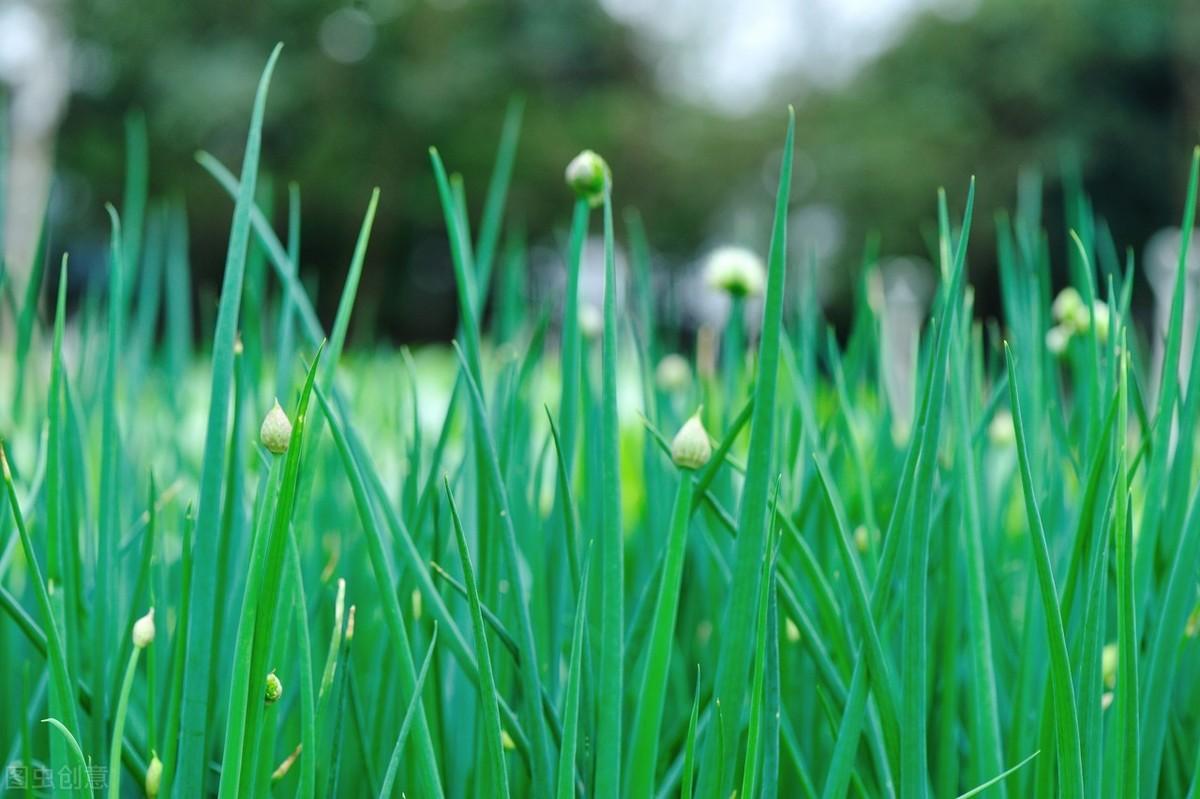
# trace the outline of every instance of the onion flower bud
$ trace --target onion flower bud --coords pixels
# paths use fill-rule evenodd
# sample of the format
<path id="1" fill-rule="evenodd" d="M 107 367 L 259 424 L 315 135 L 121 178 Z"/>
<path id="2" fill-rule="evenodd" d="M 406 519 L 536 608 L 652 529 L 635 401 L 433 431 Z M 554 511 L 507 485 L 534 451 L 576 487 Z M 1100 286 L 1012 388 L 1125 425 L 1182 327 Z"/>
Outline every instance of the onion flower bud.
<path id="1" fill-rule="evenodd" d="M 605 160 L 592 150 L 583 150 L 566 167 L 565 178 L 568 185 L 578 197 L 587 200 L 591 207 L 596 207 L 603 203 L 604 196 L 611 186 L 611 171 Z"/>
<path id="2" fill-rule="evenodd" d="M 750 297 L 762 295 L 766 280 L 766 271 L 762 259 L 754 252 L 743 247 L 727 246 L 714 250 L 706 259 L 704 273 L 706 283 L 711 287 L 735 297 Z"/>
<path id="3" fill-rule="evenodd" d="M 153 607 L 146 614 L 135 621 L 132 631 L 132 639 L 135 647 L 139 649 L 144 649 L 154 641 L 156 631 L 155 626 L 153 612 Z"/>
<path id="4" fill-rule="evenodd" d="M 267 450 L 276 455 L 281 455 L 287 451 L 292 431 L 292 424 L 276 399 L 274 405 L 265 417 L 260 429 L 260 441 Z"/>
<path id="5" fill-rule="evenodd" d="M 711 459 L 712 450 L 708 435 L 701 422 L 698 410 L 680 429 L 672 441 L 671 450 L 672 458 L 676 465 L 683 469 L 694 470 L 702 467 Z"/>

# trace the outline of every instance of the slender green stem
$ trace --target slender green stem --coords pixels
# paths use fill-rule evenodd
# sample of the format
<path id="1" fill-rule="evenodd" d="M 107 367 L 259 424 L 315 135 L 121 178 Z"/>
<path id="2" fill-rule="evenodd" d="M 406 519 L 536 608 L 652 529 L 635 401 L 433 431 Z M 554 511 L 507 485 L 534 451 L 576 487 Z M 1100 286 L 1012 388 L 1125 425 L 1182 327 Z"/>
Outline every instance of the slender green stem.
<path id="1" fill-rule="evenodd" d="M 109 777 L 108 788 L 108 799 L 120 799 L 121 768 L 121 753 L 125 723 L 132 687 L 141 650 L 141 646 L 133 646 L 121 687 L 115 714 L 108 773 Z"/>
<path id="2" fill-rule="evenodd" d="M 496 796 L 507 797 L 509 793 L 509 784 L 503 751 L 496 685 L 493 673 L 490 654 L 473 566 L 458 510 L 455 503 L 448 479 L 445 479 L 445 486 L 470 603 L 476 650 L 476 658 L 480 673 L 480 697 L 483 710 L 484 726 L 483 735 L 487 760 L 486 779 Z"/>
<path id="3" fill-rule="evenodd" d="M 564 692 L 565 700 L 563 741 L 560 752 L 557 776 L 557 799 L 572 799 L 575 795 L 575 765 L 578 734 L 583 651 L 586 645 L 585 637 L 586 633 L 585 622 L 587 616 L 589 568 L 592 550 L 589 545 L 583 568 L 573 626 L 567 684 Z"/>
<path id="4" fill-rule="evenodd" d="M 1117 787 L 1117 796 L 1121 799 L 1136 799 L 1140 794 L 1139 687 L 1138 640 L 1134 578 L 1133 545 L 1129 504 L 1129 461 L 1127 452 L 1128 386 L 1128 340 L 1123 340 L 1119 371 L 1119 401 L 1117 443 L 1117 484 L 1114 533 L 1116 558 L 1118 650 L 1116 701 L 1119 745 Z"/>
<path id="5" fill-rule="evenodd" d="M 67 730 L 79 730 L 79 723 L 65 651 L 51 601 L 18 498 L 3 441 L 0 441 L 0 472 L 6 485 L 10 509 L 31 575 L 34 591 L 44 619 L 52 684 L 60 700 L 61 710 Z"/>
<path id="6" fill-rule="evenodd" d="M 669 528 L 665 559 L 659 583 L 652 624 L 646 648 L 646 659 L 636 705 L 629 751 L 629 759 L 624 795 L 628 797 L 647 797 L 652 796 L 669 666 L 681 585 L 688 523 L 693 493 L 693 479 L 689 469 L 681 472 Z"/>

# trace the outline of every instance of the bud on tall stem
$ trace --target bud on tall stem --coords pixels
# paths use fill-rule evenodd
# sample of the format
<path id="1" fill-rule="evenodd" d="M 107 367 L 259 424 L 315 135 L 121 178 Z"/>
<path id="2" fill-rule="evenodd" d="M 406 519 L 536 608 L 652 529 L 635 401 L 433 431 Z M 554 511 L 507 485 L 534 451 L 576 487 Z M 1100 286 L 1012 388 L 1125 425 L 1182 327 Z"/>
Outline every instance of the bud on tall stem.
<path id="1" fill-rule="evenodd" d="M 703 467 L 711 457 L 711 446 L 698 411 L 680 428 L 672 443 L 672 458 L 680 470 L 680 480 L 672 513 L 663 568 L 656 599 L 652 625 L 648 635 L 648 649 L 636 706 L 624 795 L 638 799 L 647 799 L 652 795 L 666 686 L 675 621 L 677 615 L 688 524 L 694 495 L 693 470 Z"/>

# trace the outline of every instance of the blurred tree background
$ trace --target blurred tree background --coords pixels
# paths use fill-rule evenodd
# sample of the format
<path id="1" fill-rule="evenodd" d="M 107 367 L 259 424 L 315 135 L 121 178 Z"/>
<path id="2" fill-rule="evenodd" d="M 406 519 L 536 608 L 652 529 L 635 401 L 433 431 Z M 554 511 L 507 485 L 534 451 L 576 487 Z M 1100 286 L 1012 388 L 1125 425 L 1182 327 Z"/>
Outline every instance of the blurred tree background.
<path id="1" fill-rule="evenodd" d="M 970 264 L 984 313 L 996 309 L 991 215 L 1013 203 L 1021 170 L 1041 171 L 1054 258 L 1061 262 L 1062 174 L 1076 171 L 1120 246 L 1140 250 L 1155 229 L 1177 223 L 1190 148 L 1200 135 L 1200 4 L 1192 0 L 983 0 L 914 7 L 872 54 L 834 79 L 818 78 L 820 54 L 855 44 L 821 28 L 820 2 L 787 4 L 798 37 L 823 43 L 817 57 L 774 72 L 761 92 L 737 107 L 709 102 L 662 79 L 669 50 L 695 46 L 685 37 L 670 44 L 642 28 L 629 0 L 606 4 L 520 0 L 305 0 L 121 3 L 110 0 L 52 6 L 71 44 L 71 96 L 57 135 L 53 222 L 55 239 L 86 267 L 90 251 L 101 264 L 107 225 L 102 202 L 120 200 L 124 170 L 123 118 L 131 108 L 145 111 L 150 139 L 152 196 L 184 198 L 188 209 L 194 275 L 214 297 L 226 246 L 231 203 L 192 157 L 197 149 L 209 150 L 230 167 L 239 163 L 255 80 L 274 41 L 286 43 L 269 101 L 263 157 L 281 230 L 288 181 L 298 181 L 303 195 L 302 271 L 314 282 L 320 315 L 330 317 L 372 187 L 383 192 L 363 281 L 357 335 L 408 341 L 449 338 L 455 325 L 452 273 L 426 148 L 437 145 L 451 169 L 463 173 L 473 215 L 482 203 L 506 103 L 523 96 L 526 110 L 507 220 L 544 253 L 560 252 L 571 203 L 561 173 L 570 157 L 586 146 L 605 154 L 614 170 L 616 200 L 642 211 L 659 267 L 686 270 L 714 244 L 731 238 L 763 250 L 786 102 L 798 108 L 797 166 L 793 192 L 793 260 L 816 253 L 830 315 L 843 317 L 868 234 L 878 233 L 884 255 L 927 255 L 938 185 L 960 206 L 970 174 L 977 175 L 979 195 Z M 640 13 L 704 15 L 710 3 L 647 3 Z M 869 2 L 853 13 L 872 15 Z"/>

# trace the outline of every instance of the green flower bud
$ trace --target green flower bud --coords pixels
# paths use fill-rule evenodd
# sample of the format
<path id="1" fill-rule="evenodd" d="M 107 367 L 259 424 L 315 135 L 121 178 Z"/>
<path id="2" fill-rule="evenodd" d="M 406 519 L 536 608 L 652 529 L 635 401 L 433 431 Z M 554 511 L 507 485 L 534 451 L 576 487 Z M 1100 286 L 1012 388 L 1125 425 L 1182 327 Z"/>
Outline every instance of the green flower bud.
<path id="1" fill-rule="evenodd" d="M 703 466 L 711 459 L 712 450 L 708 435 L 701 422 L 698 410 L 680 429 L 672 442 L 671 449 L 672 458 L 676 465 L 683 469 L 695 470 Z"/>
<path id="2" fill-rule="evenodd" d="M 143 649 L 150 645 L 154 640 L 156 632 L 153 613 L 153 607 L 146 614 L 135 621 L 132 631 L 132 639 L 135 647 Z"/>
<path id="3" fill-rule="evenodd" d="M 790 643 L 795 643 L 801 640 L 801 633 L 795 622 L 789 617 L 785 617 L 785 637 Z"/>
<path id="4" fill-rule="evenodd" d="M 1110 329 L 1110 313 L 1108 305 L 1100 300 L 1093 303 L 1090 319 L 1091 326 L 1098 341 L 1102 343 L 1107 341 Z"/>
<path id="5" fill-rule="evenodd" d="M 1068 286 L 1059 292 L 1052 304 L 1052 315 L 1056 321 L 1076 327 L 1082 313 L 1086 320 L 1086 309 L 1081 296 L 1074 287 Z"/>
<path id="6" fill-rule="evenodd" d="M 742 247 L 726 246 L 714 250 L 705 261 L 705 279 L 709 286 L 735 297 L 747 297 L 758 296 L 763 293 L 766 280 L 766 269 L 760 257 L 751 250 Z"/>
<path id="7" fill-rule="evenodd" d="M 265 690 L 265 703 L 272 704 L 276 702 L 281 698 L 283 691 L 282 683 L 273 670 L 267 676 Z"/>
<path id="8" fill-rule="evenodd" d="M 593 208 L 602 204 L 605 193 L 611 188 L 611 170 L 603 158 L 591 150 L 584 150 L 569 163 L 565 171 L 566 182 L 578 197 L 587 200 Z"/>
<path id="9" fill-rule="evenodd" d="M 870 545 L 870 535 L 868 529 L 863 525 L 859 525 L 854 532 L 854 542 L 857 549 L 860 553 L 866 553 Z"/>
<path id="10" fill-rule="evenodd" d="M 163 770 L 163 764 L 156 752 L 152 752 L 152 758 L 147 766 L 144 787 L 148 799 L 156 799 L 160 789 Z"/>
<path id="11" fill-rule="evenodd" d="M 272 408 L 265 417 L 260 430 L 260 441 L 265 448 L 272 453 L 278 455 L 285 453 L 288 448 L 292 431 L 292 424 L 276 399 Z"/>
<path id="12" fill-rule="evenodd" d="M 1102 652 L 1102 676 L 1104 685 L 1110 689 L 1114 688 L 1116 683 L 1119 655 L 1118 647 L 1116 643 L 1109 643 L 1104 646 Z"/>

